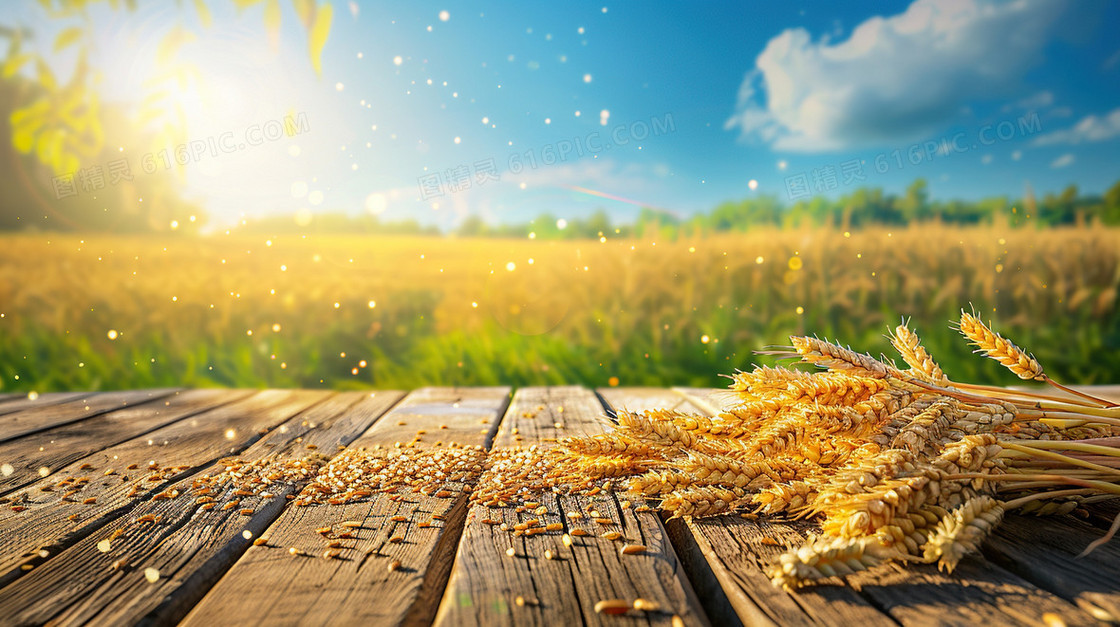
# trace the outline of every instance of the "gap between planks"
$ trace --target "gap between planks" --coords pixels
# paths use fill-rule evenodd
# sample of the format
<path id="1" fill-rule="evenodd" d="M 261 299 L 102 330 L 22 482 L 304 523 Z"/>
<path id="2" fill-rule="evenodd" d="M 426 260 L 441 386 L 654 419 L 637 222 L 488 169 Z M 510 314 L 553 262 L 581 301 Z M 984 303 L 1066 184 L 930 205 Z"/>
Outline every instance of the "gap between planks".
<path id="1" fill-rule="evenodd" d="M 23 410 L 44 407 L 84 397 L 93 396 L 94 392 L 55 392 L 42 394 L 9 394 L 0 401 L 0 416 Z"/>
<path id="2" fill-rule="evenodd" d="M 0 497 L 4 496 L 106 448 L 122 443 L 188 417 L 248 397 L 250 391 L 205 389 L 177 392 L 168 397 L 147 403 L 135 404 L 98 414 L 78 423 L 70 423 L 15 440 L 0 443 L 0 460 L 9 474 L 0 473 Z"/>
<path id="3" fill-rule="evenodd" d="M 166 397 L 178 390 L 174 388 L 83 394 L 76 398 L 45 406 L 29 407 L 0 417 L 0 442 L 13 440 L 56 427 L 86 420 L 92 417 L 131 405 L 143 404 Z"/>

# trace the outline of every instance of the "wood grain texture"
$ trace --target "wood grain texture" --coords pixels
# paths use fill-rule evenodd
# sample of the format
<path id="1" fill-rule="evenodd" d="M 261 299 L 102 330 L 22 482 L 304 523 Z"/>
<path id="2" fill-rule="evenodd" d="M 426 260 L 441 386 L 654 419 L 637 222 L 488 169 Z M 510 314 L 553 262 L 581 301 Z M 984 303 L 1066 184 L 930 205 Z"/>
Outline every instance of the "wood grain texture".
<path id="1" fill-rule="evenodd" d="M 453 486 L 454 498 L 437 498 L 414 493 L 398 497 L 382 493 L 369 500 L 346 504 L 288 508 L 265 533 L 269 545 L 252 547 L 184 620 L 184 625 L 240 624 L 267 624 L 271 625 L 348 623 L 359 624 L 429 624 L 444 588 L 466 511 L 466 499 L 461 482 Z M 413 447 L 424 448 L 456 442 L 462 445 L 488 447 L 509 400 L 509 388 L 429 388 L 415 391 L 353 443 L 352 447 L 394 447 L 397 442 L 409 443 L 421 429 L 427 432 Z M 339 559 L 322 559 L 327 540 L 315 530 L 344 521 L 360 522 Z M 396 572 L 386 568 L 395 559 L 402 565 Z M 292 556 L 288 549 L 297 547 L 304 555 Z M 404 539 L 399 543 L 388 542 L 395 535 Z M 399 516 L 406 520 L 399 523 L 391 519 Z"/>
<path id="2" fill-rule="evenodd" d="M 84 397 L 88 397 L 95 393 L 87 392 L 55 392 L 35 395 L 33 399 L 26 394 L 14 394 L 6 395 L 0 402 L 0 416 L 28 409 L 33 409 L 52 405 Z"/>
<path id="3" fill-rule="evenodd" d="M 197 390 L 148 399 L 149 392 L 45 394 L 35 400 L 0 395 L 0 433 L 11 418 L 10 439 L 0 438 L 0 463 L 13 471 L 0 479 L 0 624 L 172 624 L 185 617 L 188 624 L 432 624 L 667 624 L 675 612 L 689 624 L 737 625 L 866 624 L 936 625 L 1039 624 L 1057 617 L 1070 626 L 1120 620 L 1120 540 L 1103 546 L 1084 559 L 1074 557 L 1110 525 L 1120 503 L 1091 507 L 1088 519 L 1009 516 L 979 556 L 967 557 L 950 576 L 930 566 L 892 565 L 792 594 L 773 588 L 763 570 L 779 553 L 802 542 L 811 524 L 724 517 L 662 523 L 655 514 L 623 508 L 624 494 L 590 498 L 549 495 L 544 516 L 467 505 L 465 496 L 439 499 L 415 494 L 336 506 L 287 507 L 285 497 L 299 486 L 278 487 L 276 499 L 246 499 L 253 515 L 240 516 L 239 509 L 200 511 L 192 497 L 150 501 L 158 491 L 188 488 L 195 477 L 215 472 L 214 461 L 232 455 L 251 459 L 336 453 L 340 447 L 431 447 L 438 441 L 501 447 L 552 446 L 558 437 L 599 433 L 612 427 L 600 398 L 580 387 L 522 389 L 506 412 L 508 388 L 419 389 L 378 419 L 401 393 L 258 392 Z M 598 391 L 609 406 L 638 410 L 659 406 L 706 414 L 717 410 L 723 390 L 615 388 Z M 644 555 L 620 556 L 618 542 L 579 536 L 571 548 L 562 545 L 559 532 L 518 539 L 480 519 L 500 519 L 512 524 L 530 517 L 598 532 L 610 528 L 650 548 Z M 599 616 L 592 610 L 597 599 L 641 597 L 660 602 L 665 611 L 649 615 Z M 322 559 L 324 541 L 315 529 L 345 520 L 363 521 L 341 559 Z M 617 523 L 607 528 L 563 516 L 590 504 Z M 89 483 L 68 501 L 53 486 L 66 477 L 89 477 Z M 149 460 L 174 470 L 150 483 Z M 1116 386 L 1084 388 L 1101 397 L 1120 398 Z M 104 554 L 97 548 L 116 528 L 126 530 Z M 145 513 L 162 517 L 157 525 L 139 525 Z M 144 577 L 148 567 L 159 571 L 154 583 Z M 396 558 L 403 566 L 392 573 L 385 566 Z M 290 556 L 288 547 L 300 547 L 306 555 Z M 263 533 L 270 545 L 251 546 Z"/>
<path id="4" fill-rule="evenodd" d="M 148 515 L 158 518 L 158 523 L 126 525 L 124 534 L 112 542 L 108 553 L 98 550 L 102 535 L 90 535 L 3 591 L 0 613 L 20 622 L 66 624 L 79 624 L 94 621 L 116 624 L 173 624 L 183 617 L 217 580 L 287 506 L 286 496 L 298 493 L 304 484 L 280 481 L 268 485 L 273 498 L 243 497 L 233 510 L 220 506 L 236 498 L 233 483 L 213 495 L 219 506 L 209 510 L 202 509 L 191 492 L 193 480 L 202 470 L 171 485 L 183 494 L 176 499 L 141 502 L 130 512 L 133 521 Z M 331 456 L 358 436 L 400 397 L 400 393 L 382 392 L 372 397 L 366 393 L 354 392 L 333 396 L 293 416 L 237 456 L 246 461 L 269 459 L 289 460 L 321 455 Z M 151 581 L 144 576 L 147 568 L 158 570 L 158 579 Z M 121 560 L 128 565 L 115 571 L 110 565 Z"/>
<path id="5" fill-rule="evenodd" d="M 1084 558 L 1076 557 L 1091 543 L 1103 535 L 1102 529 L 1069 517 L 1040 518 L 1028 516 L 1008 516 L 995 536 L 983 545 L 984 554 L 992 561 L 1032 582 L 1071 601 L 1097 618 L 1120 624 L 1120 541 L 1114 540 L 1098 547 Z"/>
<path id="6" fill-rule="evenodd" d="M 1014 574 L 975 557 L 966 558 L 952 575 L 939 573 L 933 565 L 890 566 L 848 577 L 846 584 L 820 585 L 792 594 L 771 587 L 763 569 L 788 548 L 802 546 L 813 525 L 806 523 L 786 524 L 764 520 L 752 521 L 723 517 L 686 521 L 685 526 L 709 563 L 737 609 L 747 610 L 739 615 L 746 624 L 753 620 L 753 609 L 761 609 L 774 624 L 885 624 L 892 621 L 905 625 L 1038 624 L 1044 612 L 1061 616 L 1068 624 L 1090 624 L 1093 618 L 1068 602 Z M 677 391 L 696 409 L 720 405 L 719 390 L 694 389 Z M 665 401 L 660 391 L 650 391 L 651 402 Z M 636 395 L 633 390 L 623 401 L 636 406 Z M 748 596 L 755 602 L 745 605 L 738 595 Z M 612 393 L 601 391 L 608 400 Z"/>
<path id="7" fill-rule="evenodd" d="M 173 393 L 176 389 L 160 389 L 84 394 L 65 402 L 39 407 L 28 408 L 0 417 L 0 442 L 11 440 L 50 428 L 83 420 L 111 411 L 125 407 L 157 400 Z"/>
<path id="8" fill-rule="evenodd" d="M 167 425 L 173 422 L 224 404 L 245 398 L 251 393 L 247 391 L 209 389 L 178 392 L 157 401 L 113 410 L 82 421 L 53 428 L 15 440 L 0 443 L 0 462 L 11 466 L 11 475 L 0 475 L 0 496 L 10 493 L 91 454 Z"/>
<path id="9" fill-rule="evenodd" d="M 613 493 L 605 492 L 593 497 L 546 494 L 539 501 L 548 511 L 543 516 L 530 511 L 519 514 L 511 507 L 493 509 L 480 505 L 471 508 L 451 576 L 436 619 L 436 625 L 555 625 L 568 624 L 607 625 L 670 624 L 677 614 L 689 625 L 705 625 L 709 623 L 680 567 L 680 563 L 656 514 L 623 507 Z M 559 437 L 600 434 L 608 427 L 603 407 L 593 392 L 580 387 L 526 388 L 518 391 L 502 424 L 495 449 L 534 445 L 549 447 Z M 625 617 L 597 614 L 593 608 L 599 600 L 622 599 L 631 602 L 638 597 L 660 603 L 661 611 L 641 613 L 632 611 Z M 621 543 L 594 536 L 574 537 L 571 548 L 563 546 L 561 535 L 576 525 L 598 534 L 607 528 L 621 532 L 628 543 L 647 545 L 646 552 L 635 555 L 620 555 Z M 481 522 L 485 519 L 500 519 L 510 525 L 535 517 L 544 525 L 560 522 L 565 529 L 536 536 L 516 537 L 494 525 Z M 608 526 L 568 519 L 566 512 L 586 511 L 589 505 L 614 522 Z M 516 554 L 510 558 L 505 551 L 512 546 Z M 555 559 L 546 559 L 545 550 L 553 552 Z"/>
<path id="10" fill-rule="evenodd" d="M 285 420 L 326 397 L 324 392 L 274 390 L 257 393 L 244 400 L 213 409 L 103 450 L 76 462 L 10 496 L 2 497 L 13 501 L 0 506 L 0 586 L 6 585 L 67 547 L 107 526 L 114 520 L 130 512 L 136 504 L 167 488 L 172 482 L 193 473 L 193 469 L 242 451 Z M 71 500 L 63 500 L 67 493 L 55 487 L 59 480 L 66 477 L 91 479 Z M 163 467 L 182 467 L 164 479 L 148 481 L 152 474 L 147 469 L 151 460 Z M 102 474 L 111 468 L 117 473 L 107 477 Z M 87 498 L 97 499 L 95 503 L 85 504 Z M 28 509 L 15 512 L 15 505 Z M 39 554 L 40 549 L 48 552 L 45 558 Z M 135 463 L 137 470 L 126 469 Z M 134 497 L 128 495 L 137 488 Z"/>

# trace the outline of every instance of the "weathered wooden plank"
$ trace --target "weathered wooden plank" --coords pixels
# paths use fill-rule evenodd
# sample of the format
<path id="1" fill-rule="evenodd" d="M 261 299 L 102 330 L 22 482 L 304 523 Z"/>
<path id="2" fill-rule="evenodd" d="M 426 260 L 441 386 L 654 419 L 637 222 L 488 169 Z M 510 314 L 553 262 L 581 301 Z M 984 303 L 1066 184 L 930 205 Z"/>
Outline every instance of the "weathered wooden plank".
<path id="1" fill-rule="evenodd" d="M 429 624 L 443 590 L 465 514 L 466 494 L 444 499 L 412 494 L 401 497 L 381 493 L 372 499 L 336 506 L 290 507 L 266 532 L 268 546 L 252 546 L 186 618 L 183 625 L 240 624 L 325 624 L 330 623 Z M 410 443 L 421 429 L 427 432 L 413 447 L 424 448 L 452 443 L 488 447 L 509 399 L 509 388 L 434 388 L 415 391 L 353 443 L 352 447 L 393 447 L 397 442 Z M 315 530 L 344 521 L 361 522 L 361 527 L 349 530 L 355 537 L 346 541 L 340 559 L 322 559 L 327 540 Z M 296 547 L 307 555 L 293 557 L 287 549 Z M 395 560 L 402 566 L 393 572 L 386 567 Z M 388 542 L 394 535 L 404 539 L 399 543 Z"/>
<path id="2" fill-rule="evenodd" d="M 729 391 L 725 389 L 717 388 L 673 387 L 672 391 L 682 395 L 689 404 L 691 406 L 708 415 L 714 415 L 720 413 L 724 404 L 723 398 Z"/>
<path id="3" fill-rule="evenodd" d="M 1098 619 L 1120 623 L 1120 544 L 1115 540 L 1100 546 L 1085 557 L 1077 557 L 1089 544 L 1103 535 L 1101 530 L 1083 522 L 1067 517 L 1040 518 L 1027 516 L 1008 516 L 1000 527 L 998 533 L 983 546 L 984 554 L 994 562 L 1032 582 L 1071 601 Z"/>
<path id="4" fill-rule="evenodd" d="M 0 403 L 0 416 L 28 409 L 44 407 L 88 396 L 94 393 L 86 392 L 57 392 L 31 395 L 21 394 L 15 394 L 5 397 Z"/>
<path id="5" fill-rule="evenodd" d="M 242 401 L 223 406 L 180 421 L 96 453 L 70 465 L 11 496 L 2 497 L 8 502 L 0 506 L 0 586 L 4 586 L 68 546 L 96 532 L 131 510 L 136 503 L 164 490 L 167 486 L 198 467 L 243 450 L 259 439 L 261 435 L 311 405 L 324 399 L 325 392 L 261 391 Z M 64 500 L 73 487 L 57 486 L 62 478 L 89 479 L 70 500 Z M 158 464 L 159 471 L 149 471 L 149 461 Z M 104 477 L 106 469 L 113 469 L 116 474 Z"/>
<path id="6" fill-rule="evenodd" d="M 133 521 L 155 516 L 158 523 L 126 525 L 124 534 L 112 542 L 107 553 L 99 550 L 102 534 L 89 536 L 4 590 L 0 613 L 19 623 L 79 624 L 94 621 L 115 624 L 172 624 L 178 621 L 286 507 L 286 496 L 298 493 L 303 482 L 274 481 L 266 486 L 272 497 L 234 495 L 240 486 L 231 482 L 205 497 L 217 499 L 211 507 L 197 502 L 193 487 L 204 471 L 199 471 L 170 486 L 184 495 L 174 499 L 140 502 L 129 515 Z M 273 460 L 283 462 L 334 454 L 359 435 L 401 396 L 392 392 L 367 393 L 355 392 L 335 396 L 293 416 L 237 456 L 244 461 Z M 122 562 L 128 566 L 114 570 L 110 565 Z M 233 508 L 223 505 L 237 499 Z M 210 476 L 221 468 L 205 472 Z"/>
<path id="7" fill-rule="evenodd" d="M 781 552 L 771 545 L 785 529 L 765 521 L 750 521 L 735 517 L 716 517 L 704 519 L 674 519 L 667 525 L 695 586 L 701 591 L 705 608 L 722 608 L 729 605 L 735 612 L 731 616 L 713 617 L 714 621 L 729 624 L 734 620 L 746 624 L 769 624 L 784 625 L 805 623 L 887 625 L 894 622 L 851 588 L 840 586 L 815 588 L 793 596 L 773 587 L 763 568 Z M 613 408 L 637 411 L 660 408 L 710 415 L 712 403 L 693 402 L 676 391 L 653 388 L 612 388 L 598 391 Z M 800 542 L 800 536 L 795 534 L 785 539 Z"/>
<path id="8" fill-rule="evenodd" d="M 78 398 L 58 404 L 27 409 L 0 417 L 0 442 L 11 440 L 40 431 L 90 418 L 116 409 L 160 399 L 176 391 L 174 388 L 97 393 L 82 395 Z"/>
<path id="9" fill-rule="evenodd" d="M 0 497 L 40 479 L 86 456 L 184 418 L 248 396 L 250 391 L 241 391 L 209 389 L 177 392 L 161 400 L 110 411 L 82 421 L 57 427 L 16 440 L 0 443 L 0 461 L 2 468 L 0 475 Z"/>
<path id="10" fill-rule="evenodd" d="M 858 596 L 843 585 L 814 587 L 792 594 L 773 589 L 765 590 L 768 583 L 762 569 L 789 547 L 801 546 L 807 535 L 806 525 L 714 518 L 690 521 L 687 527 L 715 570 L 727 570 L 721 581 L 725 588 L 740 586 L 776 624 L 849 624 L 853 622 L 882 622 L 882 616 L 872 612 L 872 607 L 885 612 L 892 620 L 907 626 L 942 624 L 1015 624 L 1040 622 L 1043 613 L 1058 614 L 1069 624 L 1088 624 L 1093 620 L 1084 612 L 1058 597 L 999 567 L 975 558 L 966 558 L 952 575 L 940 574 L 933 565 L 893 566 L 849 577 L 847 583 L 858 592 Z M 694 407 L 718 405 L 718 390 L 698 390 L 696 395 L 682 394 Z M 802 613 L 800 619 L 789 603 L 795 604 Z M 629 400 L 631 407 L 637 406 L 637 400 Z"/>
<path id="11" fill-rule="evenodd" d="M 709 623 L 681 568 L 658 517 L 650 511 L 638 512 L 624 505 L 609 491 L 592 497 L 545 494 L 539 501 L 548 511 L 542 515 L 530 510 L 519 514 L 511 507 L 491 509 L 479 504 L 471 508 L 450 579 L 436 618 L 436 625 L 583 624 L 670 624 L 676 614 L 687 624 L 704 625 Z M 519 389 L 503 423 L 495 448 L 512 448 L 521 445 L 549 446 L 558 437 L 595 434 L 605 431 L 604 408 L 592 391 L 576 387 Z M 660 604 L 660 612 L 632 613 L 624 618 L 595 613 L 594 607 L 599 600 L 643 598 Z M 572 547 L 564 547 L 560 536 L 574 527 L 586 528 L 598 535 L 608 528 L 622 533 L 628 543 L 648 546 L 644 553 L 633 555 L 620 555 L 622 543 L 595 536 L 574 537 Z M 560 523 L 564 530 L 535 536 L 512 537 L 511 533 L 481 520 L 499 518 L 511 526 L 534 517 L 543 525 Z M 569 520 L 566 512 L 587 512 L 589 506 L 615 523 L 607 527 L 587 520 Z M 545 550 L 553 553 L 554 559 L 546 559 Z M 509 548 L 515 549 L 513 558 L 506 555 Z"/>

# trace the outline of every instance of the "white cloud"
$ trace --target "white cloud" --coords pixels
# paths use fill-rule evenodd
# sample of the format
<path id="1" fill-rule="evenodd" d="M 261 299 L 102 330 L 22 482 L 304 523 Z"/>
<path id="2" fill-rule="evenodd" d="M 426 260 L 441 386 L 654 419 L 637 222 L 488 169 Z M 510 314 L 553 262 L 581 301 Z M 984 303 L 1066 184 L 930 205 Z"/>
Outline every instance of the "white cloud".
<path id="1" fill-rule="evenodd" d="M 1050 167 L 1054 169 L 1059 169 L 1071 165 L 1075 160 L 1074 154 L 1067 153 L 1062 155 L 1056 159 L 1052 162 Z"/>
<path id="2" fill-rule="evenodd" d="M 1014 95 L 1025 74 L 1037 60 L 1062 6 L 1056 1 L 916 0 L 903 14 L 870 18 L 854 29 L 849 39 L 834 44 L 826 37 L 815 43 L 804 28 L 789 29 L 771 39 L 742 83 L 735 112 L 724 128 L 740 128 L 744 136 L 766 142 L 781 150 L 818 151 L 868 146 L 927 137 L 951 123 L 971 102 Z"/>
<path id="3" fill-rule="evenodd" d="M 1044 108 L 1052 106 L 1054 102 L 1054 97 L 1051 91 L 1042 91 L 1028 97 L 1004 106 L 1001 111 L 1009 112 L 1015 109 L 1022 109 L 1030 111 Z"/>
<path id="4" fill-rule="evenodd" d="M 1112 139 L 1120 135 L 1120 107 L 1103 116 L 1090 115 L 1084 118 L 1072 128 L 1057 131 L 1040 136 L 1033 141 L 1034 145 L 1077 144 L 1084 142 L 1097 142 Z"/>

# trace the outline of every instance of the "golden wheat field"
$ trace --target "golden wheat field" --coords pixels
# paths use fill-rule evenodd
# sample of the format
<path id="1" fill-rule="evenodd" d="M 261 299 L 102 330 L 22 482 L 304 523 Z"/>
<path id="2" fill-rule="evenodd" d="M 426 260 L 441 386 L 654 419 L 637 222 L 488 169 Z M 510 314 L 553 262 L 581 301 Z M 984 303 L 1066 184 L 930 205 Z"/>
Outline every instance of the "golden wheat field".
<path id="1" fill-rule="evenodd" d="M 613 239 L 571 241 L 327 235 L 169 237 L 36 234 L 0 237 L 0 391 L 111 389 L 174 385 L 353 387 L 413 387 L 426 384 L 726 385 L 716 374 L 767 362 L 752 353 L 794 334 L 818 334 L 877 354 L 888 351 L 887 328 L 906 316 L 951 376 L 980 382 L 1011 383 L 998 366 L 971 357 L 946 324 L 969 306 L 1039 357 L 1052 373 L 1071 383 L 1112 382 L 1120 370 L 1120 327 L 1116 299 L 1120 278 L 1120 230 L 1089 227 L 1047 230 L 916 225 L 900 230 L 772 230 L 672 241 Z"/>

